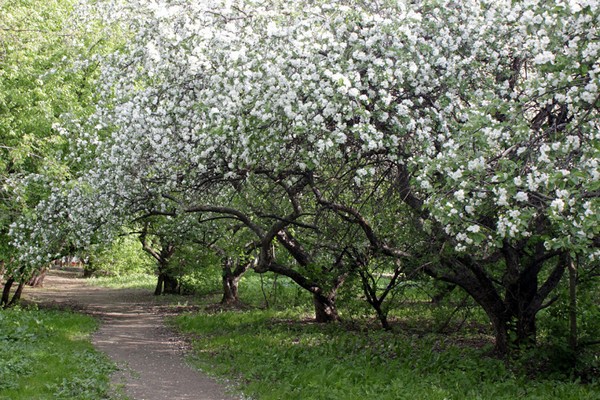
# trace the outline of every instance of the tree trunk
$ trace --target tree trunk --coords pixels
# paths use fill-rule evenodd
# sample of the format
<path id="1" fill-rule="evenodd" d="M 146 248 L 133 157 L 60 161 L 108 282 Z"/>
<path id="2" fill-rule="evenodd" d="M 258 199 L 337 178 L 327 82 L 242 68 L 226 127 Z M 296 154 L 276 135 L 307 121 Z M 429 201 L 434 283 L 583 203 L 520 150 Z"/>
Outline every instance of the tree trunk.
<path id="1" fill-rule="evenodd" d="M 496 260 L 489 264 L 479 262 L 468 256 L 455 257 L 444 260 L 440 266 L 426 268 L 425 271 L 432 276 L 457 285 L 465 290 L 485 311 L 493 325 L 496 338 L 496 352 L 501 355 L 507 355 L 513 347 L 533 346 L 536 341 L 536 314 L 553 301 L 546 301 L 550 293 L 556 288 L 568 266 L 567 254 L 556 252 L 547 252 L 542 244 L 517 249 L 506 243 L 502 250 L 505 271 L 501 281 L 494 281 L 487 270 L 495 265 Z M 542 269 L 550 264 L 552 259 L 557 259 L 556 265 L 550 268 L 541 286 L 539 280 Z M 500 290 L 505 293 L 502 299 Z M 515 334 L 509 337 L 509 332 Z"/>
<path id="2" fill-rule="evenodd" d="M 43 282 L 45 278 L 47 270 L 46 266 L 39 271 L 39 272 L 32 276 L 32 277 L 27 283 L 29 286 L 34 287 L 43 287 Z"/>
<path id="3" fill-rule="evenodd" d="M 148 225 L 147 223 L 139 237 L 144 251 L 145 251 L 157 261 L 157 271 L 158 273 L 157 284 L 155 288 L 154 295 L 169 294 L 180 294 L 180 289 L 178 280 L 176 277 L 169 274 L 169 262 L 175 251 L 175 245 L 172 243 L 165 243 L 165 238 L 160 236 L 160 249 L 154 249 L 148 241 L 147 243 L 147 233 Z"/>
<path id="4" fill-rule="evenodd" d="M 570 260 L 568 271 L 569 271 L 569 323 L 570 327 L 569 332 L 569 346 L 574 353 L 577 349 L 577 289 L 576 291 L 577 283 L 577 267 L 573 261 L 574 260 Z"/>
<path id="5" fill-rule="evenodd" d="M 7 308 L 12 306 L 19 302 L 25 283 L 24 281 L 20 281 L 18 286 L 12 298 L 8 304 L 6 306 Z"/>
<path id="6" fill-rule="evenodd" d="M 535 345 L 536 341 L 536 315 L 540 308 L 532 305 L 539 289 L 538 278 L 539 268 L 534 264 L 524 263 L 523 256 L 513 249 L 509 248 L 504 251 L 507 264 L 514 262 L 514 284 L 507 285 L 505 297 L 505 304 L 507 305 L 508 317 L 515 320 L 516 338 L 513 344 L 517 347 L 530 347 Z"/>
<path id="7" fill-rule="evenodd" d="M 387 313 L 384 312 L 380 304 L 374 305 L 376 304 L 373 304 L 379 320 L 381 324 L 383 329 L 387 331 L 391 331 L 391 327 L 388 322 Z"/>
<path id="8" fill-rule="evenodd" d="M 221 304 L 233 304 L 238 302 L 238 284 L 239 280 L 234 274 L 232 268 L 234 263 L 232 257 L 224 257 L 222 263 L 222 276 L 223 296 L 221 300 Z"/>
<path id="9" fill-rule="evenodd" d="M 234 262 L 232 258 L 228 257 L 224 257 L 222 264 L 223 273 L 222 274 L 223 296 L 220 304 L 233 304 L 239 302 L 238 288 L 240 279 L 251 266 L 254 261 L 242 262 L 238 259 Z M 233 268 L 235 264 L 235 270 Z"/>
<path id="10" fill-rule="evenodd" d="M 514 343 L 516 347 L 531 347 L 535 345 L 536 341 L 536 335 L 537 331 L 536 326 L 536 316 L 529 313 L 522 313 L 517 316 L 516 327 L 516 339 L 515 343 Z"/>
<path id="11" fill-rule="evenodd" d="M 83 265 L 83 278 L 91 278 L 94 274 L 96 272 L 96 268 L 91 260 L 88 261 L 88 262 Z"/>
<path id="12" fill-rule="evenodd" d="M 498 316 L 491 316 L 488 314 L 490 317 L 494 331 L 495 339 L 494 353 L 501 356 L 506 356 L 509 352 L 509 344 L 508 325 L 506 321 L 502 318 Z"/>
<path id="13" fill-rule="evenodd" d="M 169 294 L 179 294 L 180 290 L 179 283 L 177 278 L 165 272 L 163 272 L 158 274 L 156 289 L 155 287 L 154 295 Z"/>
<path id="14" fill-rule="evenodd" d="M 159 273 L 157 280 L 157 284 L 155 288 L 154 295 L 157 296 L 161 295 L 163 291 L 164 277 L 162 273 L 160 275 Z"/>
<path id="15" fill-rule="evenodd" d="M 163 282 L 164 280 L 164 287 L 163 294 L 179 294 L 180 292 L 178 279 L 174 276 L 167 274 L 169 273 L 164 273 Z"/>
<path id="16" fill-rule="evenodd" d="M 10 291 L 14 282 L 14 278 L 10 276 L 4 286 L 1 299 L 0 302 L 0 306 L 4 306 L 7 307 L 9 301 Z"/>
<path id="17" fill-rule="evenodd" d="M 316 322 L 321 323 L 326 323 L 336 321 L 340 319 L 335 306 L 335 302 L 334 298 L 327 297 L 320 294 L 314 293 L 313 298 L 315 309 L 315 318 Z"/>
<path id="18" fill-rule="evenodd" d="M 239 282 L 239 278 L 232 275 L 226 275 L 224 274 L 222 279 L 223 289 L 223 296 L 220 304 L 234 304 L 239 302 L 238 287 Z"/>

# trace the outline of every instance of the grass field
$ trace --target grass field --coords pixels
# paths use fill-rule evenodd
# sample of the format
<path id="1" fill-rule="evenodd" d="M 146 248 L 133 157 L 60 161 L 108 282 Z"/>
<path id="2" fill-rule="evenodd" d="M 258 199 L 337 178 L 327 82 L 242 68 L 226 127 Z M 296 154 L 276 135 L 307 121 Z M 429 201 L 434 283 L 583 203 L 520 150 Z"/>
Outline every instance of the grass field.
<path id="1" fill-rule="evenodd" d="M 109 376 L 114 367 L 105 356 L 94 350 L 88 336 L 97 328 L 97 322 L 91 317 L 62 311 L 13 308 L 8 310 L 0 310 L 0 399 L 5 400 L 59 399 L 82 400 L 94 400 L 108 398 L 109 388 Z"/>
<path id="2" fill-rule="evenodd" d="M 600 399 L 600 381 L 593 379 L 584 383 L 577 377 L 570 375 L 558 353 L 543 348 L 508 362 L 492 356 L 493 336 L 484 315 L 476 308 L 464 308 L 457 312 L 450 306 L 433 307 L 418 301 L 419 293 L 408 293 L 391 314 L 394 332 L 385 332 L 372 318 L 345 318 L 342 323 L 324 325 L 313 323 L 310 298 L 283 280 L 275 283 L 272 278 L 260 279 L 256 276 L 247 278 L 240 284 L 240 293 L 244 306 L 239 310 L 227 310 L 211 307 L 198 313 L 182 315 L 172 320 L 178 329 L 190 335 L 195 343 L 192 361 L 197 367 L 226 379 L 237 381 L 245 394 L 254 399 L 404 399 L 431 400 L 562 399 L 567 400 Z M 597 351 L 592 357 L 597 366 L 600 355 Z M 219 301 L 216 294 L 205 301 Z"/>
<path id="3" fill-rule="evenodd" d="M 203 284 L 196 296 L 180 298 L 200 305 L 200 312 L 176 316 L 171 321 L 176 328 L 189 335 L 194 344 L 190 360 L 195 366 L 212 374 L 237 383 L 247 399 L 394 399 L 439 400 L 447 399 L 600 400 L 600 384 L 597 367 L 600 363 L 600 352 L 591 348 L 580 362 L 579 370 L 572 368 L 556 348 L 543 346 L 518 358 L 505 361 L 491 355 L 493 337 L 485 317 L 477 307 L 463 304 L 460 293 L 446 303 L 435 307 L 427 303 L 419 288 L 413 287 L 398 296 L 390 315 L 394 331 L 388 332 L 381 329 L 364 303 L 340 296 L 341 324 L 315 324 L 310 296 L 282 277 L 249 275 L 240 284 L 241 306 L 237 309 L 224 309 L 214 305 L 220 298 L 218 277 Z M 86 316 L 50 310 L 25 310 L 17 308 L 0 311 L 0 399 L 103 399 L 109 397 L 108 376 L 113 368 L 106 358 L 94 351 L 89 342 L 89 335 L 96 327 L 96 321 Z M 154 277 L 129 276 L 125 278 L 103 278 L 91 282 L 102 286 L 152 288 Z M 587 369 L 589 374 L 572 373 Z M 549 334 L 543 329 L 541 336 Z"/>

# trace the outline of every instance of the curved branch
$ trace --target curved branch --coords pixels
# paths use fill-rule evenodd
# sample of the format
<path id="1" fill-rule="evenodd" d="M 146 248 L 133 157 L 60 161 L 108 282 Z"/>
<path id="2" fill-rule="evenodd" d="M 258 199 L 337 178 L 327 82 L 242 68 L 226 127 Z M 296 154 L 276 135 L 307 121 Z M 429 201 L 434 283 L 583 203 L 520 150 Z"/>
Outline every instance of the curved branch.
<path id="1" fill-rule="evenodd" d="M 245 225 L 255 233 L 258 237 L 262 239 L 266 234 L 263 228 L 258 225 L 251 220 L 249 216 L 242 212 L 236 209 L 228 207 L 208 205 L 198 205 L 185 208 L 184 210 L 186 213 L 205 212 L 211 212 L 215 213 L 226 214 L 234 216 Z"/>
<path id="2" fill-rule="evenodd" d="M 360 212 L 351 207 L 325 200 L 322 195 L 319 189 L 313 185 L 312 188 L 318 203 L 338 213 L 343 218 L 347 220 L 352 220 L 360 226 L 372 247 L 375 250 L 385 255 L 396 258 L 401 258 L 412 257 L 412 255 L 403 251 L 389 246 L 380 240 L 368 222 L 360 213 Z M 346 218 L 348 215 L 352 218 Z M 347 214 L 346 216 L 342 213 Z"/>

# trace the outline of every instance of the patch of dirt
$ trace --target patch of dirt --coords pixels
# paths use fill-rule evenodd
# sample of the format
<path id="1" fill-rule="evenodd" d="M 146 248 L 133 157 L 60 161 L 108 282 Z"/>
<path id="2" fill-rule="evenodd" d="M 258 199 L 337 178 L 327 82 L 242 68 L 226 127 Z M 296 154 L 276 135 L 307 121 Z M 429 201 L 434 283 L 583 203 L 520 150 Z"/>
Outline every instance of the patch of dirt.
<path id="1" fill-rule="evenodd" d="M 126 395 L 135 400 L 233 400 L 239 398 L 227 393 L 226 387 L 207 376 L 193 369 L 186 364 L 184 358 L 187 348 L 186 341 L 165 325 L 164 319 L 166 315 L 193 310 L 194 306 L 170 304 L 171 299 L 167 296 L 154 296 L 150 291 L 141 289 L 115 289 L 96 287 L 87 285 L 78 272 L 54 270 L 49 272 L 45 279 L 43 288 L 25 288 L 24 298 L 43 307 L 65 308 L 90 314 L 100 319 L 101 323 L 99 330 L 93 335 L 92 342 L 97 349 L 106 353 L 119 367 L 119 371 L 113 375 L 113 382 L 118 386 L 122 385 Z"/>

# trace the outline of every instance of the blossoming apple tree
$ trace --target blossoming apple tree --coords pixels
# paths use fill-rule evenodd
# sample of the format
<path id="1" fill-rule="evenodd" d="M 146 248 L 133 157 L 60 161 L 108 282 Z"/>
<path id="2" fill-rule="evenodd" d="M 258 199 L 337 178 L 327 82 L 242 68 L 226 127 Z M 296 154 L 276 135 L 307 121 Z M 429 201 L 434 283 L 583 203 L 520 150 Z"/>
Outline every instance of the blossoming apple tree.
<path id="1" fill-rule="evenodd" d="M 33 271 L 31 266 L 19 262 L 17 249 L 11 243 L 10 226 L 19 219 L 34 218 L 31 208 L 47 194 L 47 186 L 41 182 L 64 179 L 68 171 L 60 156 L 67 150 L 67 141 L 54 127 L 62 114 L 80 115 L 85 112 L 93 96 L 91 82 L 94 72 L 93 65 L 88 68 L 73 68 L 75 57 L 92 54 L 91 48 L 102 49 L 102 45 L 94 46 L 93 25 L 86 28 L 72 24 L 69 18 L 75 7 L 75 1 L 63 0 L 54 2 L 28 1 L 18 0 L 0 3 L 0 282 L 6 277 L 1 304 L 10 302 L 8 296 L 13 283 L 19 283 L 19 288 L 12 299 L 18 298 L 24 283 L 29 280 Z M 21 185 L 22 180 L 29 181 L 30 185 Z"/>
<path id="2" fill-rule="evenodd" d="M 90 238 L 99 226 L 114 226 L 148 212 L 182 216 L 195 212 L 230 215 L 256 234 L 261 251 L 256 268 L 277 269 L 272 243 L 281 244 L 298 263 L 288 273 L 302 264 L 301 237 L 293 237 L 292 228 L 308 237 L 318 232 L 312 215 L 322 208 L 337 214 L 340 227 L 356 227 L 370 253 L 401 260 L 431 256 L 421 267 L 432 276 L 461 286 L 482 306 L 494 326 L 498 351 L 507 352 L 510 332 L 515 332 L 517 344 L 535 340 L 535 315 L 552 302 L 552 291 L 561 279 L 571 257 L 578 255 L 593 260 L 598 256 L 599 135 L 600 5 L 596 0 L 549 1 L 488 1 L 360 2 L 332 1 L 256 4 L 244 1 L 137 1 L 109 3 L 111 12 L 103 14 L 106 24 L 121 24 L 132 40 L 103 60 L 96 114 L 79 124 L 76 137 L 90 164 L 66 192 L 62 186 L 43 206 L 68 197 L 66 212 L 81 239 Z M 368 193 L 382 177 L 394 195 L 386 213 L 373 212 Z M 24 261 L 44 247 L 44 227 L 38 225 L 32 235 L 19 235 Z M 428 239 L 411 252 L 411 235 Z M 400 234 L 407 223 L 418 235 Z M 403 224 L 379 223 L 395 216 Z M 329 178 L 350 175 L 352 180 Z M 269 205 L 268 215 L 258 208 Z M 299 283 L 308 276 L 296 276 Z"/>

